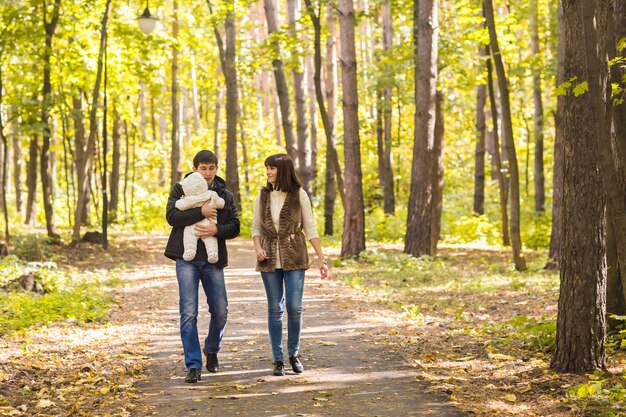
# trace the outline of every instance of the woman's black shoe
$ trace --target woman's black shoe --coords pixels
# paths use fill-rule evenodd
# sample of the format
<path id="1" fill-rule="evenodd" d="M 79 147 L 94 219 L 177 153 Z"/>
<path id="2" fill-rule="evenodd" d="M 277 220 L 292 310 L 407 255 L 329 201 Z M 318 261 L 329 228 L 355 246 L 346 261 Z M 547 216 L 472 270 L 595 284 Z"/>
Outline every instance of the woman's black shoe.
<path id="1" fill-rule="evenodd" d="M 284 363 L 281 361 L 277 361 L 273 363 L 273 375 L 276 376 L 284 376 L 285 374 L 285 370 Z"/>
<path id="2" fill-rule="evenodd" d="M 187 383 L 195 383 L 201 380 L 201 370 L 199 369 L 190 369 L 188 374 L 185 379 L 186 384 Z"/>
<path id="3" fill-rule="evenodd" d="M 299 356 L 295 355 L 297 356 L 289 356 L 289 361 L 292 367 L 293 371 L 297 374 L 302 373 L 304 369 L 301 361 Z"/>

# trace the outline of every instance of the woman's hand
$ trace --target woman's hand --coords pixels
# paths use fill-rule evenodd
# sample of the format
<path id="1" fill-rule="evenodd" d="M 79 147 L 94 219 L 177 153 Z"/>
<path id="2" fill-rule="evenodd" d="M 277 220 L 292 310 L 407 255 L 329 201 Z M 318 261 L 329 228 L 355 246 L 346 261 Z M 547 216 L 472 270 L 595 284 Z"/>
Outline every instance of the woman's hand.
<path id="1" fill-rule="evenodd" d="M 266 252 L 263 248 L 255 248 L 256 256 L 257 260 L 259 261 L 263 261 L 269 258 Z"/>
<path id="2" fill-rule="evenodd" d="M 329 272 L 329 268 L 328 264 L 326 260 L 320 262 L 320 266 L 319 267 L 321 279 L 324 279 L 328 277 Z"/>
<path id="3" fill-rule="evenodd" d="M 194 234 L 201 239 L 203 239 L 214 236 L 217 232 L 217 227 L 215 224 L 205 225 L 195 224 L 194 227 Z"/>

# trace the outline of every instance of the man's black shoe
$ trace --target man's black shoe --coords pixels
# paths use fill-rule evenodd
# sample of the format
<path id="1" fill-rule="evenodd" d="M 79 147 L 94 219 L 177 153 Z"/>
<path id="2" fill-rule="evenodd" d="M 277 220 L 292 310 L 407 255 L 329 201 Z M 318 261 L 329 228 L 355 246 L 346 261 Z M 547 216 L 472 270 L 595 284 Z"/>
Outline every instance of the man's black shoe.
<path id="1" fill-rule="evenodd" d="M 201 380 L 201 370 L 199 369 L 190 369 L 188 374 L 185 379 L 186 384 L 187 383 L 195 383 Z"/>
<path id="2" fill-rule="evenodd" d="M 293 371 L 297 374 L 302 373 L 304 369 L 301 361 L 299 356 L 295 355 L 297 356 L 289 356 L 289 361 L 292 367 Z"/>
<path id="3" fill-rule="evenodd" d="M 208 353 L 205 348 L 204 350 L 203 348 L 204 353 L 206 356 L 206 367 L 209 372 L 214 373 L 218 372 L 219 368 L 219 365 L 217 357 L 217 353 Z"/>
<path id="4" fill-rule="evenodd" d="M 277 361 L 273 363 L 273 375 L 276 376 L 284 376 L 285 374 L 285 370 L 284 363 L 281 361 Z"/>

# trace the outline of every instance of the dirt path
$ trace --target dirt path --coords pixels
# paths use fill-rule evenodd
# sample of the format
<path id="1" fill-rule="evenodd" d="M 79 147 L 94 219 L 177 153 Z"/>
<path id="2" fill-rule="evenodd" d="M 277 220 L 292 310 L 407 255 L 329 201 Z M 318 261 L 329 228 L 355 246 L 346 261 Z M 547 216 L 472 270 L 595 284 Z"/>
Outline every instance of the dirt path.
<path id="1" fill-rule="evenodd" d="M 220 372 L 216 374 L 203 373 L 201 383 L 187 384 L 183 381 L 186 374 L 178 330 L 178 312 L 177 291 L 173 263 L 163 258 L 164 267 L 156 268 L 157 276 L 137 277 L 130 290 L 125 305 L 133 306 L 125 313 L 128 320 L 140 320 L 149 333 L 142 335 L 148 344 L 147 354 L 153 359 L 146 371 L 146 380 L 137 385 L 140 391 L 133 416 L 389 416 L 463 416 L 461 412 L 446 403 L 445 399 L 428 393 L 416 376 L 414 369 L 405 363 L 399 354 L 377 336 L 390 330 L 392 323 L 387 327 L 367 322 L 368 307 L 342 295 L 347 289 L 336 279 L 321 281 L 315 269 L 307 273 L 304 300 L 304 321 L 301 352 L 306 372 L 296 376 L 288 366 L 286 377 L 271 376 L 271 353 L 266 323 L 266 301 L 260 277 L 254 270 L 252 246 L 248 241 L 238 239 L 229 243 L 230 266 L 225 270 L 229 300 L 229 319 L 219 356 Z M 208 328 L 208 314 L 205 310 L 199 319 L 200 339 L 204 338 L 204 329 Z M 150 245 L 158 246 L 161 242 L 154 241 Z"/>

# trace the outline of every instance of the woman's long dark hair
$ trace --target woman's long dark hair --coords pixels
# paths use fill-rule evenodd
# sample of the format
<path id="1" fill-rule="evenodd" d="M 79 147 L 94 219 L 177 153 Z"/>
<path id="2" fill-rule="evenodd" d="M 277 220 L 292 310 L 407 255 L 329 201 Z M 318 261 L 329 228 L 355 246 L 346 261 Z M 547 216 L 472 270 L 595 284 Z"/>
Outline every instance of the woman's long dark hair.
<path id="1" fill-rule="evenodd" d="M 275 154 L 266 158 L 264 164 L 267 168 L 269 166 L 277 168 L 277 175 L 274 187 L 269 183 L 267 183 L 267 190 L 278 190 L 286 192 L 298 190 L 302 187 L 302 183 L 297 175 L 291 158 L 286 154 Z"/>

